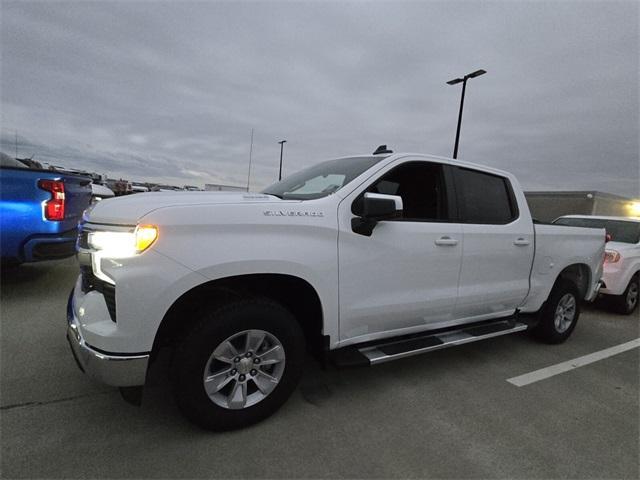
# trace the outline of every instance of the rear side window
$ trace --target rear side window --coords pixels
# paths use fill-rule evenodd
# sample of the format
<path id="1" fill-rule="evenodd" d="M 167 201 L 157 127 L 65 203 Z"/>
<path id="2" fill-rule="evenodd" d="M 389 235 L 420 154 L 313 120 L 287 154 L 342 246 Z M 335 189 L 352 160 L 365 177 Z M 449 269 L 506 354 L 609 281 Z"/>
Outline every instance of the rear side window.
<path id="1" fill-rule="evenodd" d="M 462 213 L 465 223 L 482 224 L 507 224 L 514 220 L 518 215 L 516 203 L 508 179 L 492 174 L 458 167 L 456 174 L 456 186 L 459 193 Z"/>

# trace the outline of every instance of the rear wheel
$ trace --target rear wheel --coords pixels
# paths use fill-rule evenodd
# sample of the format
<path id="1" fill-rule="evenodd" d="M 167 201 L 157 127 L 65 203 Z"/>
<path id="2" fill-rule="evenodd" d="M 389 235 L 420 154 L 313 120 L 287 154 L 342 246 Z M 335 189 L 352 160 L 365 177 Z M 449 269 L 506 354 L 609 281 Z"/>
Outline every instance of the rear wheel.
<path id="1" fill-rule="evenodd" d="M 268 299 L 240 300 L 217 308 L 202 315 L 202 319 L 178 347 L 172 365 L 173 386 L 179 407 L 188 418 L 202 427 L 213 430 L 225 430 L 243 427 L 258 422 L 275 412 L 288 398 L 295 388 L 301 375 L 304 356 L 304 337 L 296 320 L 287 309 Z"/>
<path id="2" fill-rule="evenodd" d="M 631 279 L 627 287 L 622 295 L 612 296 L 611 301 L 612 310 L 622 314 L 628 315 L 634 312 L 638 306 L 640 293 L 640 287 L 639 274 L 635 274 Z"/>
<path id="3" fill-rule="evenodd" d="M 579 293 L 577 287 L 571 282 L 564 280 L 558 280 L 551 293 L 546 303 L 539 314 L 539 322 L 534 328 L 532 332 L 539 340 L 552 344 L 556 344 L 564 342 L 571 334 L 577 323 L 580 314 Z"/>

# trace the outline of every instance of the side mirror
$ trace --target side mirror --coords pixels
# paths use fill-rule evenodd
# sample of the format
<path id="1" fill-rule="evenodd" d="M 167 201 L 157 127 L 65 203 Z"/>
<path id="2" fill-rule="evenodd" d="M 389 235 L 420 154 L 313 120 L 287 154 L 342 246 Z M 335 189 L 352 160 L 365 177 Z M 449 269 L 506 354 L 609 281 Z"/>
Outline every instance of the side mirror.
<path id="1" fill-rule="evenodd" d="M 365 193 L 363 200 L 363 213 L 361 217 L 356 217 L 352 219 L 352 230 L 356 233 L 367 236 L 371 236 L 373 229 L 379 221 L 397 218 L 401 216 L 403 208 L 402 198 L 399 196 L 371 193 Z"/>

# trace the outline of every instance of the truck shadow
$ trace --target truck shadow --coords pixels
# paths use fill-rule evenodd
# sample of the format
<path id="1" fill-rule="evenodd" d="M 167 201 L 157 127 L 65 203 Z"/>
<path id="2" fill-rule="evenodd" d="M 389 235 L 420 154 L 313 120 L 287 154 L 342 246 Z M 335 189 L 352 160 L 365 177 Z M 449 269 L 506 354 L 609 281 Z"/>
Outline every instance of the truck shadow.
<path id="1" fill-rule="evenodd" d="M 67 259 L 15 265 L 1 265 L 0 270 L 0 291 L 3 297 L 18 297 L 22 298 L 45 295 L 49 292 L 59 291 L 61 284 L 68 283 L 70 291 L 78 274 L 78 267 L 75 258 L 71 257 Z"/>
<path id="2" fill-rule="evenodd" d="M 0 280 L 4 286 L 13 284 L 17 284 L 32 281 L 42 274 L 42 270 L 40 269 L 29 268 L 29 266 L 15 265 L 3 265 L 0 268 Z"/>
<path id="3" fill-rule="evenodd" d="M 457 371 L 467 371 L 470 375 L 482 365 L 491 362 L 494 357 L 507 357 L 512 353 L 514 348 L 525 348 L 535 342 L 526 331 L 504 337 L 493 339 L 489 350 L 475 344 L 464 345 L 454 348 L 437 351 L 371 367 L 337 367 L 332 364 L 323 365 L 319 360 L 308 354 L 305 360 L 304 372 L 296 392 L 293 396 L 317 409 L 331 408 L 337 402 L 349 397 L 360 395 L 363 391 L 382 392 L 391 388 L 388 382 L 418 384 L 426 378 L 430 378 L 434 381 L 441 380 L 449 375 L 452 368 Z M 170 351 L 165 350 L 152 366 L 147 377 L 141 410 L 141 414 L 151 419 L 158 415 L 179 424 L 185 421 L 181 415 L 174 400 L 169 375 Z M 284 408 L 300 408 L 300 404 L 291 398 Z M 199 431 L 199 427 L 193 427 L 195 431 Z"/>

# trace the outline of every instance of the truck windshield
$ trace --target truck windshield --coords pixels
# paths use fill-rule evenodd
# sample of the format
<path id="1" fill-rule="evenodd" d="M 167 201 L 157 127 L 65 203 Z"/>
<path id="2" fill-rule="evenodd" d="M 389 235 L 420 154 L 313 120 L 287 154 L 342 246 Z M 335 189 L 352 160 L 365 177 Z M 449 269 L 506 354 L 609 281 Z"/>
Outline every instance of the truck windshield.
<path id="1" fill-rule="evenodd" d="M 377 156 L 355 157 L 326 161 L 300 171 L 277 182 L 264 189 L 261 193 L 273 195 L 283 199 L 309 200 L 324 197 L 337 191 L 358 176 L 386 157 L 382 155 Z"/>
<path id="2" fill-rule="evenodd" d="M 565 217 L 557 219 L 554 223 L 560 225 L 593 228 L 604 228 L 611 237 L 611 241 L 626 243 L 635 244 L 640 242 L 640 222 L 592 218 L 573 218 Z"/>

